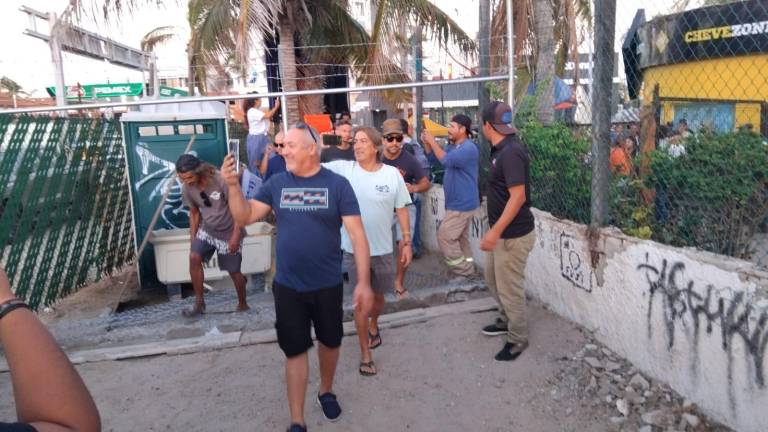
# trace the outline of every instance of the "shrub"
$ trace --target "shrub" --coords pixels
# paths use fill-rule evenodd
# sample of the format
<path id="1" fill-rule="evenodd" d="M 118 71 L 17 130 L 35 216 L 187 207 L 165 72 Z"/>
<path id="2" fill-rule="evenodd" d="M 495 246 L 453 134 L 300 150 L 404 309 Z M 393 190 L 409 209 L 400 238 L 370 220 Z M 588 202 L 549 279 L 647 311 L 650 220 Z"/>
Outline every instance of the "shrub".
<path id="1" fill-rule="evenodd" d="M 749 254 L 749 243 L 768 212 L 768 147 L 761 136 L 746 132 L 719 135 L 701 134 L 687 138 L 685 143 L 686 153 L 676 159 L 663 150 L 657 150 L 651 154 L 651 173 L 645 180 L 645 185 L 656 190 L 654 239 L 677 246 L 693 246 L 717 253 L 743 258 L 747 258 Z"/>

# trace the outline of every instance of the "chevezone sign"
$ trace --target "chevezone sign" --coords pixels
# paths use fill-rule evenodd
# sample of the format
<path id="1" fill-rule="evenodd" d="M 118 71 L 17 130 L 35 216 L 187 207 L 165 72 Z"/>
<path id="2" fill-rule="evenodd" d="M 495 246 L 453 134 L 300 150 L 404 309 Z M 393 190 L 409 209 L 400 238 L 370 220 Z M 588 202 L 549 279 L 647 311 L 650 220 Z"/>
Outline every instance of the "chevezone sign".
<path id="1" fill-rule="evenodd" d="M 638 43 L 637 54 L 640 69 L 657 66 L 747 55 L 764 54 L 768 53 L 768 7 L 765 0 L 750 0 L 694 9 L 680 13 L 658 17 L 641 25 L 637 30 Z"/>
<path id="2" fill-rule="evenodd" d="M 768 33 L 768 21 L 758 22 L 702 29 L 689 31 L 685 33 L 684 38 L 685 42 L 690 43 L 708 41 L 712 40 L 764 34 Z"/>

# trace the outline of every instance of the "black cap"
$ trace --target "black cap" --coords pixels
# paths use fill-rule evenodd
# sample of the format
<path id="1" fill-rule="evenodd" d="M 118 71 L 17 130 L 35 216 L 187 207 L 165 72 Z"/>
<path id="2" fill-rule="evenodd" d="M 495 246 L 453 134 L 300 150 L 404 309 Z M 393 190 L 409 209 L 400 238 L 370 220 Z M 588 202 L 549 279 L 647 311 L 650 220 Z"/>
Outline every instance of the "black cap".
<path id="1" fill-rule="evenodd" d="M 472 135 L 471 127 L 472 123 L 471 119 L 467 116 L 463 114 L 458 114 L 454 116 L 453 116 L 450 122 L 454 122 L 460 125 L 465 127 L 467 135 L 470 136 Z"/>
<path id="2" fill-rule="evenodd" d="M 517 131 L 513 124 L 513 115 L 512 108 L 507 104 L 501 101 L 493 101 L 485 106 L 482 111 L 481 118 L 483 123 L 487 122 L 491 124 L 494 129 L 501 134 L 506 135 L 516 134 Z"/>
<path id="3" fill-rule="evenodd" d="M 196 170 L 201 164 L 200 159 L 195 156 L 191 154 L 183 154 L 176 160 L 176 172 L 180 174 Z"/>

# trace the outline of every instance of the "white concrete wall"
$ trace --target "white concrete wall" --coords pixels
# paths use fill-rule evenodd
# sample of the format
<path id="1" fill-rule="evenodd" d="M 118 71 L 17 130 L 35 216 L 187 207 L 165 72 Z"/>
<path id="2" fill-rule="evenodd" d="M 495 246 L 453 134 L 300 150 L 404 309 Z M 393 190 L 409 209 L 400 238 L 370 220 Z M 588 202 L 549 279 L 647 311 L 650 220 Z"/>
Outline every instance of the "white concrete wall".
<path id="1" fill-rule="evenodd" d="M 437 240 L 437 229 L 444 217 L 445 211 L 445 203 L 443 190 L 440 185 L 433 185 L 427 193 L 423 194 L 422 201 L 422 208 L 420 225 L 421 227 L 421 239 L 422 243 L 426 249 L 435 252 L 439 252 L 439 248 Z M 482 269 L 485 264 L 485 254 L 479 249 L 479 243 L 482 236 L 488 229 L 487 216 L 484 203 L 481 208 L 477 209 L 471 223 L 470 230 L 470 242 L 476 264 Z"/>
<path id="2" fill-rule="evenodd" d="M 751 263 L 705 252 L 671 247 L 625 236 L 614 229 L 601 230 L 595 238 L 591 253 L 586 227 L 552 217 L 549 213 L 535 211 L 537 240 L 526 269 L 526 289 L 559 314 L 593 331 L 597 338 L 651 376 L 668 383 L 714 418 L 738 430 L 754 432 L 768 430 L 768 357 L 768 274 L 757 270 Z M 437 250 L 433 230 L 443 211 L 432 207 L 442 205 L 442 189 L 433 186 L 424 204 L 422 226 L 426 249 Z M 481 233 L 471 233 L 475 249 Z M 483 262 L 478 250 L 476 262 Z"/>

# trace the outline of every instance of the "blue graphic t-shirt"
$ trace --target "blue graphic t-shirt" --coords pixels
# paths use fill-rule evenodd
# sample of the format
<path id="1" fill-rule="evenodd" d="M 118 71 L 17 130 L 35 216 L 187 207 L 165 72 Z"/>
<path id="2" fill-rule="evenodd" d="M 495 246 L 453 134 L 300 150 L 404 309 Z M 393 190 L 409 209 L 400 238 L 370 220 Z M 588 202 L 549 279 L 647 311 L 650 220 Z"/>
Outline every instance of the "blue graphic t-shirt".
<path id="1" fill-rule="evenodd" d="M 300 292 L 312 291 L 337 285 L 342 283 L 341 262 L 341 236 L 342 216 L 360 215 L 360 209 L 352 187 L 346 179 L 322 167 L 318 173 L 310 177 L 298 177 L 289 172 L 285 172 L 274 175 L 259 190 L 256 199 L 272 207 L 276 215 L 277 225 L 276 263 L 277 269 L 275 280 L 282 285 L 292 288 Z"/>

